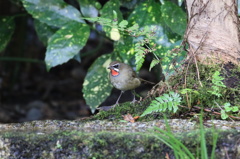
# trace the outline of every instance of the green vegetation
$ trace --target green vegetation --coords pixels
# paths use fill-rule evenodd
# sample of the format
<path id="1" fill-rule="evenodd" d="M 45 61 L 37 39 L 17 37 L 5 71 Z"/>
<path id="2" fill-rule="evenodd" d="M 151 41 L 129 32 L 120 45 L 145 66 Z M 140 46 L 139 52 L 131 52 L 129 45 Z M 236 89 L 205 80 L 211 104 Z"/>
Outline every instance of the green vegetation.
<path id="1" fill-rule="evenodd" d="M 36 1 L 30 0 L 21 0 L 22 4 L 28 13 L 33 17 L 34 21 L 35 29 L 39 38 L 47 48 L 45 58 L 45 62 L 48 70 L 55 66 L 60 65 L 74 58 L 81 62 L 82 56 L 86 56 L 80 52 L 89 38 L 90 31 L 98 33 L 98 37 L 113 41 L 114 49 L 111 54 L 105 54 L 95 60 L 90 68 L 85 79 L 83 91 L 85 100 L 91 108 L 92 112 L 109 96 L 112 87 L 107 78 L 101 78 L 107 74 L 107 65 L 113 60 L 117 59 L 129 64 L 136 66 L 136 71 L 140 70 L 147 54 L 152 54 L 153 59 L 149 67 L 150 70 L 161 63 L 166 79 L 176 71 L 170 62 L 174 61 L 179 62 L 184 58 L 186 53 L 180 49 L 175 53 L 170 50 L 176 48 L 180 48 L 181 38 L 184 34 L 187 22 L 186 15 L 179 5 L 167 1 L 163 3 L 153 1 L 133 2 L 129 2 L 114 0 L 110 0 L 102 6 L 97 0 L 90 1 L 82 0 L 78 0 L 71 3 L 67 3 L 62 0 L 56 0 L 47 2 L 43 0 Z M 0 50 L 4 49 L 10 40 L 15 28 L 14 25 L 14 20 L 18 15 L 1 18 L 0 43 Z M 121 7 L 126 8 L 127 12 L 120 11 Z M 99 23 L 103 27 L 99 30 Z M 21 5 L 19 2 L 17 5 Z"/>
<path id="2" fill-rule="evenodd" d="M 160 84 L 151 91 L 156 92 L 150 95 L 147 99 L 136 105 L 137 112 L 131 106 L 131 112 L 136 115 L 145 115 L 154 112 L 164 112 L 177 113 L 185 111 L 176 106 L 181 104 L 191 109 L 195 106 L 213 108 L 218 108 L 217 112 L 220 112 L 222 119 L 239 116 L 239 110 L 240 100 L 238 97 L 240 93 L 239 83 L 236 83 L 230 88 L 226 82 L 232 77 L 239 79 L 239 75 L 240 69 L 236 68 L 229 70 L 223 69 L 225 66 L 220 66 L 185 63 L 186 51 L 187 45 L 181 45 L 183 38 L 187 23 L 187 18 L 186 14 L 180 5 L 169 1 L 139 1 L 130 2 L 115 0 L 111 0 L 102 5 L 96 0 L 91 1 L 81 0 L 66 2 L 62 0 L 55 0 L 48 2 L 41 0 L 37 1 L 29 0 L 21 0 L 22 4 L 18 3 L 17 5 L 22 5 L 29 14 L 33 17 L 35 29 L 39 38 L 47 48 L 45 58 L 45 62 L 48 70 L 55 66 L 60 65 L 72 59 L 81 60 L 84 55 L 81 51 L 88 41 L 91 32 L 96 33 L 100 39 L 113 42 L 113 50 L 110 54 L 104 53 L 94 61 L 88 71 L 83 84 L 83 92 L 86 103 L 90 106 L 92 113 L 110 95 L 112 86 L 107 78 L 102 78 L 108 76 L 107 67 L 110 62 L 114 60 L 119 60 L 135 67 L 137 72 L 140 70 L 147 57 L 151 57 L 150 61 L 149 70 L 157 69 L 156 77 L 160 77 L 164 73 L 165 82 L 168 87 L 158 95 L 157 93 L 161 88 Z M 4 50 L 11 38 L 16 27 L 14 20 L 20 16 L 26 16 L 26 14 L 19 15 L 0 17 L 1 30 L 0 31 L 0 51 Z M 38 62 L 37 60 L 12 57 L 10 59 L 19 61 Z M 0 60 L 9 60 L 9 57 L 0 57 Z M 126 111 L 119 110 L 119 117 Z M 125 7 L 126 11 L 120 10 Z"/>
<path id="3" fill-rule="evenodd" d="M 179 94 L 178 93 L 170 92 L 168 93 L 170 94 L 163 94 L 163 95 L 159 97 L 155 97 L 157 98 L 151 102 L 149 107 L 145 110 L 141 116 L 146 116 L 144 115 L 150 114 L 154 112 L 165 112 L 167 110 L 171 112 L 176 113 L 178 109 L 178 104 L 179 106 L 181 102 L 181 98 Z"/>
<path id="4" fill-rule="evenodd" d="M 206 139 L 205 135 L 206 131 L 204 130 L 203 123 L 202 115 L 201 114 L 200 121 L 200 132 L 199 130 L 200 138 L 200 148 L 201 146 L 200 152 L 194 152 L 196 153 L 191 152 L 189 148 L 185 147 L 187 146 L 183 144 L 182 141 L 177 138 L 171 130 L 169 125 L 168 125 L 166 117 L 165 118 L 166 130 L 158 129 L 160 128 L 155 127 L 155 131 L 152 132 L 164 143 L 172 149 L 174 153 L 174 157 L 177 159 L 193 159 L 197 158 L 208 159 L 209 157 L 207 147 Z M 213 133 L 214 134 L 212 140 L 212 150 L 210 158 L 213 159 L 215 158 L 215 154 L 216 144 L 218 137 L 218 132 L 215 131 L 213 127 L 211 133 Z M 197 148 L 196 151 L 199 151 Z"/>

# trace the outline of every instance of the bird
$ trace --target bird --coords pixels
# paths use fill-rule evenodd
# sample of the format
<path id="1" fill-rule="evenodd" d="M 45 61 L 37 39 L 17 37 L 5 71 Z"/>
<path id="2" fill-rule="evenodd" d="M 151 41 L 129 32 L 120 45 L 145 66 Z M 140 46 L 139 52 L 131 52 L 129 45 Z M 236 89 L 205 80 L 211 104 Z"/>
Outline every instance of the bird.
<path id="1" fill-rule="evenodd" d="M 128 90 L 131 90 L 134 96 L 132 103 L 136 102 L 135 96 L 134 92 L 135 88 L 139 87 L 141 84 L 141 79 L 137 77 L 136 73 L 133 69 L 133 68 L 126 64 L 118 61 L 114 61 L 112 62 L 111 62 L 108 68 L 109 70 L 110 68 L 109 78 L 111 83 L 116 89 L 121 90 L 121 92 L 115 104 L 113 105 L 115 106 L 119 104 L 119 101 L 123 93 Z"/>

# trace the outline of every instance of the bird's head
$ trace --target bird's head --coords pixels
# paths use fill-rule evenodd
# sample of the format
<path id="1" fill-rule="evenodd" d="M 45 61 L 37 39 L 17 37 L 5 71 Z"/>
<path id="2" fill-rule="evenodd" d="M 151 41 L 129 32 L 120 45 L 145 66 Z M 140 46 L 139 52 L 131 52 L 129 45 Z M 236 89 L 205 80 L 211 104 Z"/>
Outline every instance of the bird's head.
<path id="1" fill-rule="evenodd" d="M 112 76 L 118 76 L 120 71 L 120 67 L 121 63 L 118 61 L 115 61 L 111 62 L 108 68 L 109 70 L 110 68 L 110 72 Z"/>

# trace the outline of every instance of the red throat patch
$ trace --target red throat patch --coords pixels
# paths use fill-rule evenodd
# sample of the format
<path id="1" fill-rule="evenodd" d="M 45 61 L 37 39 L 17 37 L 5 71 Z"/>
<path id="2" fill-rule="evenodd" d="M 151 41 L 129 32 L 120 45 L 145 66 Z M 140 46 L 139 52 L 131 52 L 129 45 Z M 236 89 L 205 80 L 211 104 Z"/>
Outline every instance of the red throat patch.
<path id="1" fill-rule="evenodd" d="M 111 74 L 112 76 L 116 76 L 119 75 L 119 72 L 118 72 L 113 69 L 111 69 Z"/>

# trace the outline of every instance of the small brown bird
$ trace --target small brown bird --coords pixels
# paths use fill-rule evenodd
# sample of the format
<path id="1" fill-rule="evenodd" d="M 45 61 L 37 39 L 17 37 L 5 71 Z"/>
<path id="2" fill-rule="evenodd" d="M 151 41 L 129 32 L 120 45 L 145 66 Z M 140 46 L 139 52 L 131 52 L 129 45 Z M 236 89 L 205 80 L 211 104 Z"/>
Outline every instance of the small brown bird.
<path id="1" fill-rule="evenodd" d="M 114 61 L 112 62 L 111 62 L 108 68 L 109 70 L 110 68 L 110 73 L 109 75 L 110 81 L 114 87 L 122 91 L 121 92 L 121 93 L 117 100 L 115 105 L 114 106 L 118 104 L 119 100 L 124 92 L 125 91 L 129 90 L 133 90 L 141 85 L 141 81 L 136 75 L 135 71 L 128 65 L 124 63 L 122 63 L 118 61 Z M 135 95 L 133 92 L 134 97 L 132 102 L 136 102 Z"/>

